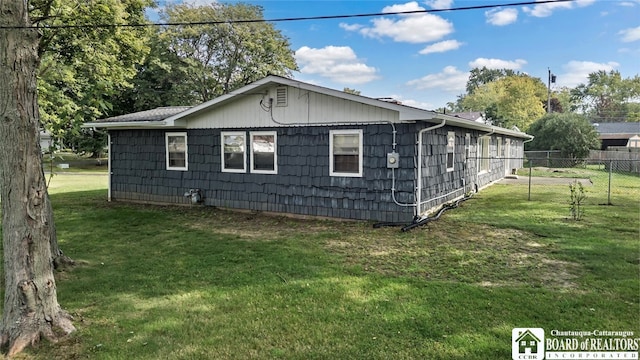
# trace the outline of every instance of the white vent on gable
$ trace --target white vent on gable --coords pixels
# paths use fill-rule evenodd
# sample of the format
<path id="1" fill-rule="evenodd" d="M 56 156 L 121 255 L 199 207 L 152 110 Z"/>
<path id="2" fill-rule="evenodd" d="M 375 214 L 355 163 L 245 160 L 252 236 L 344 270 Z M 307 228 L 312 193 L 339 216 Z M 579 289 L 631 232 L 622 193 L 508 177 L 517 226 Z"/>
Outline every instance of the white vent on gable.
<path id="1" fill-rule="evenodd" d="M 276 94 L 275 105 L 279 107 L 286 107 L 288 104 L 288 88 L 286 87 L 277 87 L 276 90 Z"/>

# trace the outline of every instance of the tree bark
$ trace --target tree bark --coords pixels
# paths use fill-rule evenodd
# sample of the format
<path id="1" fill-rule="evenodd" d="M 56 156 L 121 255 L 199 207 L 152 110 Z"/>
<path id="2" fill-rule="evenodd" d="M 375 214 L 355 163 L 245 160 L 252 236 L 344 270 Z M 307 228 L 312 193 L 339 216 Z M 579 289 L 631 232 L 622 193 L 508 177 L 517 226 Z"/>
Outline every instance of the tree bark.
<path id="1" fill-rule="evenodd" d="M 53 218 L 42 167 L 42 156 L 39 143 L 39 114 L 38 110 L 36 74 L 38 63 L 38 33 L 36 29 L 24 28 L 30 26 L 26 0 L 0 0 L 0 26 L 21 28 L 0 28 L 0 125 L 0 196 L 2 211 L 5 288 L 4 306 L 0 334 L 0 344 L 10 357 L 44 337 L 53 341 L 61 334 L 69 334 L 75 330 L 70 317 L 60 306 L 57 300 L 56 284 L 53 273 L 51 242 L 55 237 Z"/>

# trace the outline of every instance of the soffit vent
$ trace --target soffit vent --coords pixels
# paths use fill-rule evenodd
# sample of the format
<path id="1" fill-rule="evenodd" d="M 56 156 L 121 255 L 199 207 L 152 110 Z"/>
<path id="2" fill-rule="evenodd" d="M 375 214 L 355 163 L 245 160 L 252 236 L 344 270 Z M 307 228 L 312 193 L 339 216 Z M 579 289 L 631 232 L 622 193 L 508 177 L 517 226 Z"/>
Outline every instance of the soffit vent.
<path id="1" fill-rule="evenodd" d="M 288 102 L 288 88 L 286 87 L 277 87 L 276 90 L 276 97 L 275 102 L 276 102 L 275 106 L 283 107 L 287 106 Z"/>

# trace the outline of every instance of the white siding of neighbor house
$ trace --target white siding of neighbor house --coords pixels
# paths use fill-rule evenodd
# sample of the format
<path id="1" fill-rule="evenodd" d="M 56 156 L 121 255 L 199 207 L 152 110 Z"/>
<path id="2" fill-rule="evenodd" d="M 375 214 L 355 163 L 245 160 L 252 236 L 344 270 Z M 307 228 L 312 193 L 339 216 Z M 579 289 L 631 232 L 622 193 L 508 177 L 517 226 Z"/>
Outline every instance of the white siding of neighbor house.
<path id="1" fill-rule="evenodd" d="M 274 86 L 259 94 L 249 94 L 232 102 L 215 106 L 211 109 L 192 115 L 187 123 L 187 127 L 192 129 L 201 128 L 253 128 L 270 127 L 286 125 L 297 125 L 321 123 L 348 123 L 397 122 L 400 114 L 396 111 L 382 108 L 292 87 L 286 87 L 288 99 L 286 106 L 276 106 L 276 87 Z M 269 106 L 269 98 L 273 98 L 273 108 L 271 113 L 265 109 Z M 263 100 L 263 106 L 259 103 Z"/>

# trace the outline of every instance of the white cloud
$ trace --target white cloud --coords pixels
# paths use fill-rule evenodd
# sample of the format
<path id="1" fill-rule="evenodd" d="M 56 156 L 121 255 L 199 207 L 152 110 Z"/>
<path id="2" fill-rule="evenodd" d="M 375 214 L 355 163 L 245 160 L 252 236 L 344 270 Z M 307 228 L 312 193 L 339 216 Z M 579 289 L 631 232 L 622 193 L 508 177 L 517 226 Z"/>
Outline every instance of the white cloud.
<path id="1" fill-rule="evenodd" d="M 573 60 L 563 66 L 564 73 L 557 76 L 557 79 L 559 86 L 574 87 L 582 83 L 586 83 L 588 80 L 588 74 L 602 70 L 609 72 L 619 66 L 617 62 L 598 63 L 587 61 L 577 61 Z"/>
<path id="2" fill-rule="evenodd" d="M 458 49 L 458 48 L 464 44 L 456 40 L 445 40 L 447 41 L 442 41 L 428 46 L 421 50 L 419 53 L 424 55 L 432 53 L 440 53 Z"/>
<path id="3" fill-rule="evenodd" d="M 419 13 L 375 18 L 370 21 L 370 26 L 354 24 L 341 24 L 340 27 L 349 31 L 359 31 L 363 36 L 380 39 L 385 38 L 390 38 L 396 42 L 419 43 L 423 43 L 437 41 L 454 31 L 453 24 L 441 17 L 427 13 Z M 414 1 L 403 4 L 400 4 L 384 7 L 382 11 L 386 13 L 426 10 Z"/>
<path id="4" fill-rule="evenodd" d="M 409 86 L 413 87 L 418 90 L 430 89 L 434 88 L 453 93 L 459 93 L 464 91 L 469 77 L 469 73 L 460 71 L 454 66 L 447 66 L 439 73 L 427 75 L 421 78 L 412 80 L 406 83 Z"/>
<path id="5" fill-rule="evenodd" d="M 195 6 L 203 6 L 213 4 L 219 2 L 216 0 L 184 0 L 183 3 Z M 174 1 L 177 2 L 181 2 L 179 1 Z"/>
<path id="6" fill-rule="evenodd" d="M 527 64 L 527 61 L 522 59 L 518 59 L 511 61 L 507 60 L 497 59 L 478 58 L 468 64 L 472 68 L 480 68 L 485 67 L 489 69 L 504 69 L 519 70 L 522 66 Z"/>
<path id="7" fill-rule="evenodd" d="M 424 3 L 433 9 L 450 9 L 453 4 L 453 0 L 426 0 Z"/>
<path id="8" fill-rule="evenodd" d="M 356 31 L 360 30 L 364 26 L 360 24 L 354 24 L 340 23 L 339 26 L 341 28 L 348 31 Z"/>
<path id="9" fill-rule="evenodd" d="M 382 10 L 383 13 L 391 13 L 402 12 L 419 11 L 424 10 L 426 9 L 422 7 L 415 1 L 413 1 L 408 3 L 402 4 L 396 4 L 389 6 L 384 7 Z M 411 14 L 406 14 L 409 15 L 413 15 Z"/>
<path id="10" fill-rule="evenodd" d="M 535 17 L 547 17 L 551 15 L 555 10 L 564 9 L 572 9 L 578 7 L 584 7 L 593 4 L 596 0 L 577 0 L 570 2 L 553 2 L 541 4 L 536 5 L 532 7 L 524 7 L 523 11 L 528 14 Z"/>
<path id="11" fill-rule="evenodd" d="M 300 66 L 300 72 L 303 74 L 310 74 L 317 75 L 328 78 L 335 82 L 345 84 L 361 84 L 369 82 L 378 78 L 377 74 L 378 70 L 365 64 L 355 53 L 350 47 L 329 46 L 319 49 L 304 46 L 296 51 L 295 56 L 296 60 Z"/>
<path id="12" fill-rule="evenodd" d="M 372 20 L 373 27 L 364 27 L 359 31 L 365 36 L 375 38 L 380 38 L 389 37 L 397 42 L 420 43 L 436 41 L 453 32 L 453 25 L 446 20 L 437 16 L 430 14 L 420 14 L 422 15 L 406 17 L 396 20 L 388 18 L 378 18 Z"/>
<path id="13" fill-rule="evenodd" d="M 639 40 L 640 40 L 640 25 L 639 27 L 626 29 L 619 32 L 620 33 L 617 34 L 622 35 L 621 41 L 626 42 L 633 42 Z"/>
<path id="14" fill-rule="evenodd" d="M 505 9 L 498 9 L 500 8 L 486 11 L 485 15 L 487 19 L 486 22 L 493 25 L 498 26 L 502 26 L 507 25 L 513 23 L 517 20 L 518 14 L 518 10 L 513 8 Z"/>

